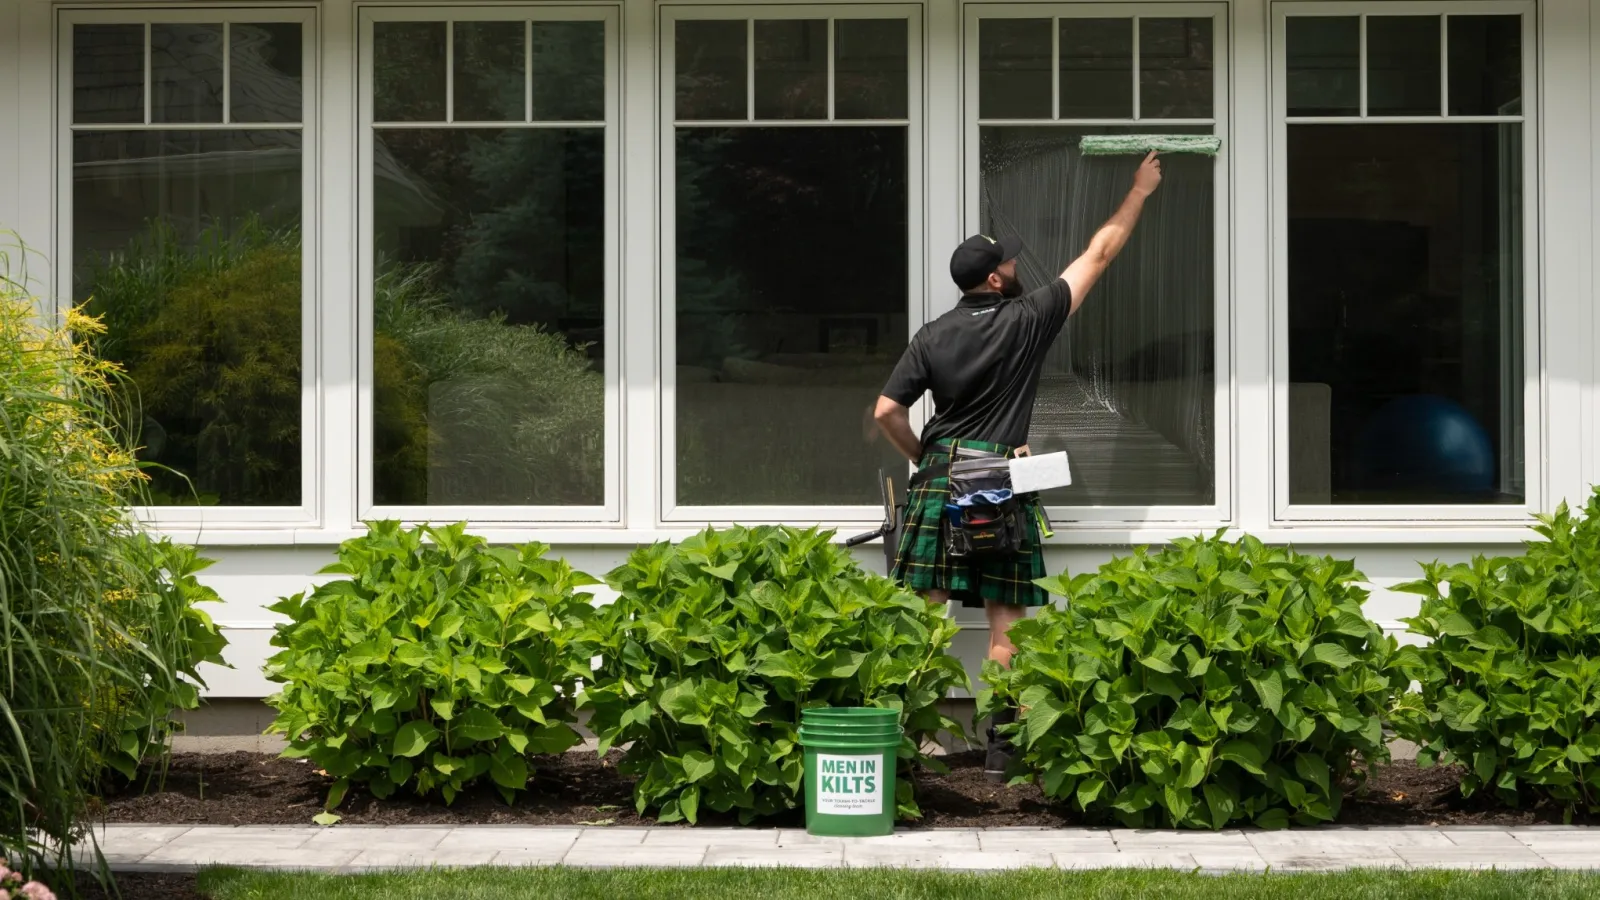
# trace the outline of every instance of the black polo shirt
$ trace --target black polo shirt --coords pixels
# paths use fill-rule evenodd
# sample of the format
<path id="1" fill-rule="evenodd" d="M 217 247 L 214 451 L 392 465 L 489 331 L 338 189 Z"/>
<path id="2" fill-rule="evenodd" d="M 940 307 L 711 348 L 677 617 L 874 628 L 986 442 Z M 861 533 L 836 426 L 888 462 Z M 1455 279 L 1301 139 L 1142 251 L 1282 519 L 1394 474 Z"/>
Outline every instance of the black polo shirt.
<path id="1" fill-rule="evenodd" d="M 930 391 L 936 410 L 921 436 L 925 446 L 941 439 L 979 440 L 1016 447 L 1026 443 L 1041 370 L 1047 353 L 1071 312 L 1071 290 L 1060 277 L 1045 286 L 1010 301 L 995 293 L 964 294 L 957 307 L 923 326 L 911 341 L 883 391 L 883 395 L 908 407 Z"/>

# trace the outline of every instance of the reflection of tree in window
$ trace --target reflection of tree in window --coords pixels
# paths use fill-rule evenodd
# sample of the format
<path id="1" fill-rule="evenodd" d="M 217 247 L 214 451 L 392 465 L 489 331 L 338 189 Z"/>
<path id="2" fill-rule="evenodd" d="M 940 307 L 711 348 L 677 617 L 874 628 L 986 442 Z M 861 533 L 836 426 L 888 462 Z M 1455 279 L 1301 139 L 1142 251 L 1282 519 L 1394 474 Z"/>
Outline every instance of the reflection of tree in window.
<path id="1" fill-rule="evenodd" d="M 380 266 L 374 292 L 374 481 L 376 502 L 387 505 L 598 505 L 604 502 L 604 136 L 603 127 L 454 128 L 442 123 L 435 128 L 378 129 L 374 142 L 374 243 Z M 526 95 L 523 61 L 524 23 L 457 23 L 456 115 L 472 120 L 524 118 Z M 585 83 L 603 86 L 603 30 L 598 42 L 551 40 L 542 25 L 603 26 L 603 22 L 535 23 L 535 81 L 568 76 L 572 92 L 563 102 L 535 87 L 534 116 L 568 120 L 603 116 L 603 103 L 591 102 Z M 420 31 L 392 44 L 400 58 L 427 50 Z M 437 106 L 428 97 L 411 94 L 396 116 Z M 396 59 L 384 71 L 405 71 Z M 470 78 L 459 77 L 462 64 L 473 70 Z"/>
<path id="2" fill-rule="evenodd" d="M 905 345 L 908 296 L 907 148 L 905 127 L 679 129 L 677 139 L 677 499 L 686 505 L 869 504 L 875 501 L 874 474 L 880 465 L 895 471 L 894 452 L 863 428 L 863 417 Z"/>
<path id="3" fill-rule="evenodd" d="M 72 137 L 74 291 L 107 325 L 98 349 L 128 371 L 135 406 L 129 423 L 151 472 L 151 501 L 159 505 L 201 502 L 245 506 L 289 506 L 301 501 L 301 394 L 302 316 L 301 192 L 302 134 L 293 126 L 302 116 L 299 23 L 158 24 L 151 28 L 152 115 L 156 121 L 203 122 L 225 127 L 207 130 L 146 130 L 141 99 L 144 91 L 144 25 L 74 26 L 74 123 L 118 123 L 117 130 L 76 130 Z M 221 82 L 225 32 L 231 39 L 232 116 L 224 123 Z M 286 123 L 283 129 L 233 129 L 225 126 L 239 121 Z"/>

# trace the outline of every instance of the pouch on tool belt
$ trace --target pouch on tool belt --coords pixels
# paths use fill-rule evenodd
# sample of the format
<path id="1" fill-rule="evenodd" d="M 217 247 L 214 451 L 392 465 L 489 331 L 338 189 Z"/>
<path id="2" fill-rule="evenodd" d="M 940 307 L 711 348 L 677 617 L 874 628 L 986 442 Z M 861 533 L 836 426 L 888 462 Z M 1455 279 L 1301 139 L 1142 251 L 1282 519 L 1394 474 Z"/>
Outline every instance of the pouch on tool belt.
<path id="1" fill-rule="evenodd" d="M 959 451 L 949 466 L 950 495 L 946 507 L 945 540 L 947 553 L 952 557 L 987 557 L 1019 554 L 1024 546 L 1026 506 L 1013 490 L 1008 458 L 998 455 L 986 455 L 975 458 L 961 458 L 966 455 Z"/>

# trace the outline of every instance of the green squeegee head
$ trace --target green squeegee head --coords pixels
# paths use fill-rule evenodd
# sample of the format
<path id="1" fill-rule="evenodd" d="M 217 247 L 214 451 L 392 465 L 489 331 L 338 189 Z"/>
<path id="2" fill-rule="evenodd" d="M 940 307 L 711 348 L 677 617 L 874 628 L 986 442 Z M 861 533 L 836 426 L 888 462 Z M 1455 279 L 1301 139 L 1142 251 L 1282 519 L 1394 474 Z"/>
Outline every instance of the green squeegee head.
<path id="1" fill-rule="evenodd" d="M 1084 156 L 1145 155 L 1152 151 L 1164 154 L 1171 153 L 1190 153 L 1214 156 L 1220 151 L 1220 138 L 1210 135 L 1131 135 L 1091 135 L 1083 137 L 1080 143 L 1080 151 Z"/>

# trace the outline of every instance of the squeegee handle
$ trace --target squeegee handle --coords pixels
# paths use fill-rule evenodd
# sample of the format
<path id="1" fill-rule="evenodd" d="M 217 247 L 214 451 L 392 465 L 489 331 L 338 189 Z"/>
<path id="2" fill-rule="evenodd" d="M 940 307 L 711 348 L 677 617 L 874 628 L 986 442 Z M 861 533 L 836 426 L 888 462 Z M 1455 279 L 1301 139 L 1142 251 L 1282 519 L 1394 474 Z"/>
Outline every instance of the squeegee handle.
<path id="1" fill-rule="evenodd" d="M 855 536 L 848 539 L 843 543 L 846 548 L 853 548 L 877 539 L 883 537 L 889 529 L 881 528 L 879 530 L 869 533 Z"/>

